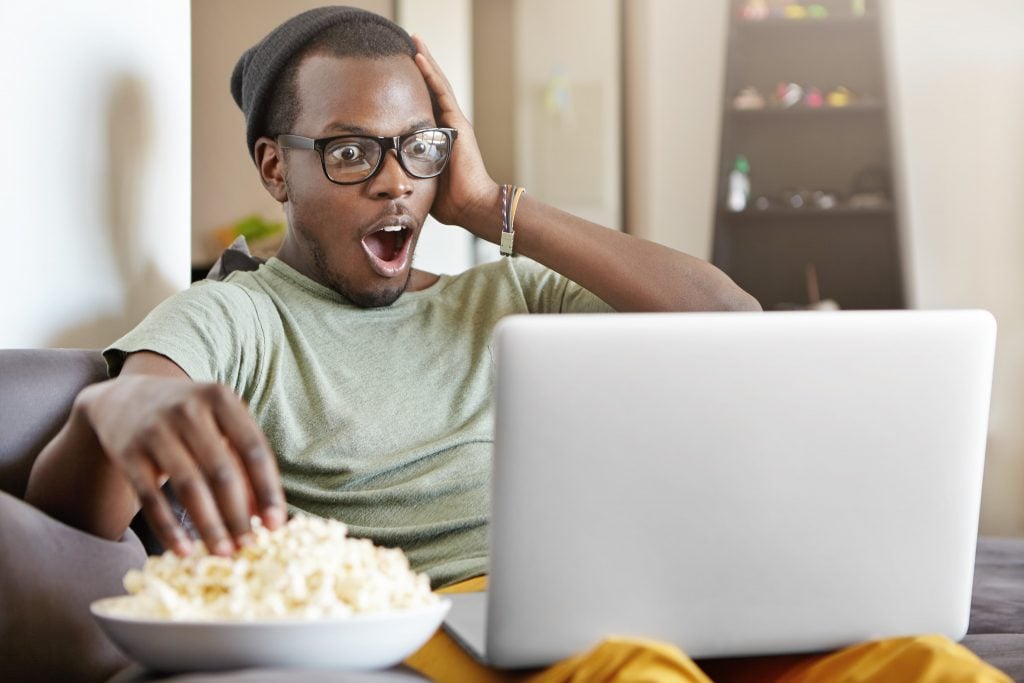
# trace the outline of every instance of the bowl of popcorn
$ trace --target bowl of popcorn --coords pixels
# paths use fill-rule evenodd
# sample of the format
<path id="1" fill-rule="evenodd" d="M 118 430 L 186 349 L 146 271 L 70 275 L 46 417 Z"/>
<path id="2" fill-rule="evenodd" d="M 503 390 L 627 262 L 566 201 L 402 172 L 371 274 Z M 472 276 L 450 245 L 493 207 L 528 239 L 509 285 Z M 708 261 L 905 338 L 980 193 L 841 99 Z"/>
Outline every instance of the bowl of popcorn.
<path id="1" fill-rule="evenodd" d="M 439 627 L 451 604 L 430 591 L 429 578 L 412 571 L 402 550 L 376 547 L 369 540 L 350 538 L 342 522 L 299 515 L 272 532 L 253 519 L 255 541 L 229 557 L 211 556 L 199 542 L 191 555 L 182 558 L 170 552 L 148 558 L 142 570 L 130 570 L 123 579 L 128 595 L 98 600 L 91 605 L 92 613 L 111 640 L 130 657 L 155 671 L 221 670 L 258 667 L 296 667 L 365 670 L 392 667 L 421 647 Z"/>

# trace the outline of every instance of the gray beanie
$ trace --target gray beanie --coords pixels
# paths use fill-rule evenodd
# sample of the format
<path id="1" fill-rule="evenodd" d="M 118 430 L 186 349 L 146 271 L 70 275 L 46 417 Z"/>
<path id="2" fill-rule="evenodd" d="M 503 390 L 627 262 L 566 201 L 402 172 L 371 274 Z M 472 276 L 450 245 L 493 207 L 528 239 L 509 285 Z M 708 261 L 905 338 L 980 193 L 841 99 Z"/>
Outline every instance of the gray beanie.
<path id="1" fill-rule="evenodd" d="M 233 98 L 246 117 L 246 138 L 250 156 L 255 160 L 255 142 L 263 131 L 267 111 L 277 79 L 284 67 L 295 54 L 301 51 L 320 33 L 333 26 L 346 23 L 361 24 L 375 24 L 399 32 L 408 43 L 410 51 L 414 51 L 411 39 L 405 31 L 389 20 L 379 15 L 358 8 L 339 6 L 332 6 L 308 10 L 284 22 L 241 56 L 232 72 L 230 86 Z"/>

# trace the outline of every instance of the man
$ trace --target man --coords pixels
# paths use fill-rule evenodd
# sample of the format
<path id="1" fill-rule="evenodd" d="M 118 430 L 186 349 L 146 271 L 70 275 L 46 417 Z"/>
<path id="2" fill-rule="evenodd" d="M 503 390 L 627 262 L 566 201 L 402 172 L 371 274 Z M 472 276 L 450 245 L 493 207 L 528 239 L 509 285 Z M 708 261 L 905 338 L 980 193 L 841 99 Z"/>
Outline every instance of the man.
<path id="1" fill-rule="evenodd" d="M 344 520 L 353 533 L 406 551 L 414 568 L 428 573 L 435 588 L 455 584 L 485 573 L 491 425 L 489 336 L 500 317 L 522 312 L 759 310 L 758 304 L 717 269 L 690 256 L 598 226 L 545 205 L 529 194 L 509 196 L 486 172 L 473 131 L 426 47 L 377 15 L 348 8 L 320 8 L 292 18 L 243 55 L 232 76 L 232 93 L 246 116 L 248 146 L 264 186 L 283 206 L 290 230 L 277 256 L 258 270 L 199 285 L 168 300 L 105 353 L 115 379 L 83 390 L 66 425 L 35 462 L 26 499 L 58 519 L 105 538 L 119 538 L 140 507 L 164 546 L 188 554 L 192 545 L 160 490 L 169 483 L 208 548 L 225 556 L 247 541 L 253 512 L 272 528 L 284 522 L 287 506 Z M 413 269 L 412 256 L 427 213 L 491 242 L 500 241 L 503 224 L 514 229 L 513 256 L 450 278 Z"/>

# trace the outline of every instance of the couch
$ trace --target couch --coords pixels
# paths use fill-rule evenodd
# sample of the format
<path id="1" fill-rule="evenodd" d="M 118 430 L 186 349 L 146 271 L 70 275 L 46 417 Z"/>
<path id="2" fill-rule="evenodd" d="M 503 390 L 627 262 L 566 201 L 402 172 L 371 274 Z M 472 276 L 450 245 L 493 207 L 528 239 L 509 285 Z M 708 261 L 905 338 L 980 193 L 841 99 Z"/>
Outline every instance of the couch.
<path id="1" fill-rule="evenodd" d="M 129 662 L 104 636 L 88 613 L 88 604 L 94 599 L 120 593 L 120 578 L 128 568 L 141 566 L 145 557 L 145 527 L 134 525 L 119 542 L 97 539 L 50 519 L 22 501 L 33 458 L 62 425 L 80 388 L 107 377 L 100 353 L 88 350 L 0 350 L 0 582 L 0 676 L 3 680 L 126 681 L 147 680 L 147 675 Z M 969 633 L 962 643 L 984 659 L 1011 675 L 1016 681 L 1024 681 L 1024 539 L 983 538 L 979 540 Z M 341 678 L 329 672 L 247 672 L 219 675 L 174 677 L 175 681 L 340 680 L 416 680 L 416 676 L 405 669 L 373 674 L 355 674 Z M 91 577 L 87 583 L 75 579 L 86 573 Z"/>

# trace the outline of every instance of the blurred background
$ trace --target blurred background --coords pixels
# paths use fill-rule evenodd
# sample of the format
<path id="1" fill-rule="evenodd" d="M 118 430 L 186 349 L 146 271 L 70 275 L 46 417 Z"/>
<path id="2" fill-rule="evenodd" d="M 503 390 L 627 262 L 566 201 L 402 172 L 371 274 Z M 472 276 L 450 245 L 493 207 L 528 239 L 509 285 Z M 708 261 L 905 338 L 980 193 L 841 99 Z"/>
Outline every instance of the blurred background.
<path id="1" fill-rule="evenodd" d="M 560 208 L 715 262 L 769 308 L 985 308 L 996 314 L 999 332 L 982 520 L 983 533 L 1024 536 L 1024 423 L 1016 415 L 1024 400 L 1024 3 L 1016 0 L 423 0 L 363 0 L 350 3 L 378 12 L 425 37 L 474 121 L 489 170 L 498 182 L 514 182 Z M 54 0 L 0 3 L 0 82 L 7 162 L 0 165 L 0 194 L 8 216 L 0 228 L 8 259 L 1 272 L 0 347 L 103 347 L 135 325 L 154 305 L 205 271 L 235 234 L 248 234 L 255 249 L 270 254 L 280 239 L 281 208 L 264 192 L 245 148 L 243 118 L 228 94 L 229 73 L 240 53 L 284 19 L 321 3 L 305 0 Z M 496 249 L 453 227 L 430 225 L 417 255 L 418 268 L 455 273 L 496 255 Z"/>

